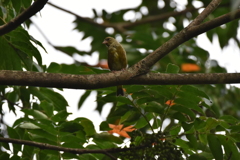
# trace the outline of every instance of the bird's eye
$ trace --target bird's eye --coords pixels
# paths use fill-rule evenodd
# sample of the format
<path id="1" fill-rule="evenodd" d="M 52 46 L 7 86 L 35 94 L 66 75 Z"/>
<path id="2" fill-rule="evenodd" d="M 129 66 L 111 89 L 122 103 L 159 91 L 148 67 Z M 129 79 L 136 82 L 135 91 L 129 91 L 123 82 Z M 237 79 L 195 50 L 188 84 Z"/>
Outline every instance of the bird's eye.
<path id="1" fill-rule="evenodd" d="M 111 39 L 109 38 L 105 39 L 108 41 Z"/>

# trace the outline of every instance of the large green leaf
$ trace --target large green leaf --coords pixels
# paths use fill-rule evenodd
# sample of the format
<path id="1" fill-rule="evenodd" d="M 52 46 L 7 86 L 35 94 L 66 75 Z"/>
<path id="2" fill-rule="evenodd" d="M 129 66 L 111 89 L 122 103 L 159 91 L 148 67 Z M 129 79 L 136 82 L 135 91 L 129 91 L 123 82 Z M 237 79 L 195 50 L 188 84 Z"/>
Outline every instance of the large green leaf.
<path id="1" fill-rule="evenodd" d="M 53 91 L 53 90 L 45 88 L 39 88 L 29 87 L 29 89 L 30 93 L 31 93 L 35 96 L 39 98 L 40 101 L 48 101 L 48 102 L 53 104 L 54 105 L 54 109 L 58 111 L 65 110 L 68 105 L 67 101 L 66 101 L 62 95 L 58 93 Z"/>
<path id="2" fill-rule="evenodd" d="M 90 119 L 84 118 L 78 118 L 73 121 L 78 122 L 81 124 L 81 127 L 82 125 L 86 134 L 86 136 L 93 136 L 96 132 L 96 131 L 92 122 L 93 121 L 88 120 Z"/>
<path id="3" fill-rule="evenodd" d="M 0 56 L 0 70 L 22 70 L 21 63 L 19 56 L 11 45 L 7 40 L 5 37 L 1 36 L 0 39 L 0 49 L 1 47 Z"/>
<path id="4" fill-rule="evenodd" d="M 207 137 L 208 141 L 208 142 L 210 149 L 211 150 L 213 155 L 216 160 L 222 160 L 223 158 L 223 152 L 220 141 L 218 139 L 216 135 L 209 134 Z"/>

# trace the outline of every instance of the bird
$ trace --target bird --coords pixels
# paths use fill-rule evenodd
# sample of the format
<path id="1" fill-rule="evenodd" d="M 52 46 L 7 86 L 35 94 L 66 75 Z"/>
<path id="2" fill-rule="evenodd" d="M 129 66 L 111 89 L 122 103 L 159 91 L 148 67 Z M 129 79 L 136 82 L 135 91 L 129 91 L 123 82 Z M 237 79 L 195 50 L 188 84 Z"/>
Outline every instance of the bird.
<path id="1" fill-rule="evenodd" d="M 112 37 L 106 37 L 102 43 L 106 45 L 108 49 L 108 66 L 111 71 L 116 71 L 125 70 L 127 67 L 127 61 L 126 52 L 124 48 L 122 46 L 117 40 Z M 124 92 L 123 87 L 122 85 L 118 85 L 117 88 L 117 96 L 124 96 Z"/>

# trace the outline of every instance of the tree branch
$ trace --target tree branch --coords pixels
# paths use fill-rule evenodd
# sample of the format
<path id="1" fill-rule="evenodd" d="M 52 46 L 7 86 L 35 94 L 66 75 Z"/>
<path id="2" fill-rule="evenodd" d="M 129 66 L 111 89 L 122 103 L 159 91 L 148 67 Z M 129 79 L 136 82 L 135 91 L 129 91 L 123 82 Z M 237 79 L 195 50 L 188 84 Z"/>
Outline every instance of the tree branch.
<path id="1" fill-rule="evenodd" d="M 58 9 L 75 16 L 82 21 L 84 21 L 94 25 L 98 27 L 104 28 L 111 27 L 115 29 L 120 32 L 124 32 L 125 30 L 130 28 L 133 27 L 143 24 L 150 23 L 163 20 L 168 18 L 172 16 L 179 16 L 185 14 L 185 13 L 198 10 L 200 8 L 195 8 L 191 7 L 179 12 L 171 12 L 159 15 L 149 16 L 140 20 L 139 20 L 135 22 L 114 23 L 101 23 L 101 24 L 94 21 L 86 17 L 83 17 L 74 13 L 70 11 L 55 5 L 49 2 L 48 3 L 48 4 Z"/>
<path id="2" fill-rule="evenodd" d="M 132 148 L 119 148 L 101 149 L 83 149 L 69 148 L 58 146 L 48 144 L 25 140 L 16 139 L 10 138 L 6 138 L 0 137 L 0 142 L 12 143 L 17 144 L 26 145 L 41 148 L 39 149 L 44 149 L 60 151 L 69 152 L 74 154 L 78 154 L 95 153 L 99 153 L 104 154 L 110 157 L 111 159 L 116 160 L 118 159 L 116 158 L 112 155 L 109 153 L 113 153 L 124 152 L 130 150 L 137 149 L 141 149 L 146 147 L 146 145 L 144 146 L 139 146 Z"/>
<path id="3" fill-rule="evenodd" d="M 48 2 L 49 5 L 65 12 L 70 14 L 74 16 L 80 20 L 94 25 L 98 27 L 104 28 L 111 27 L 113 27 L 108 25 L 107 25 L 103 23 L 104 24 L 100 24 L 96 22 L 89 18 L 85 17 L 83 17 L 72 12 L 56 5 L 52 4 L 53 3 Z"/>
<path id="4" fill-rule="evenodd" d="M 130 29 L 129 28 L 144 24 L 151 23 L 164 20 L 170 17 L 174 17 L 182 15 L 188 12 L 195 11 L 196 11 L 201 8 L 203 7 L 197 8 L 190 7 L 192 8 L 187 8 L 184 10 L 179 12 L 173 11 L 175 12 L 170 12 L 158 15 L 150 16 L 147 17 L 132 23 L 127 23 L 123 24 L 123 26 L 122 27 L 126 29 Z"/>
<path id="5" fill-rule="evenodd" d="M 138 84 L 147 85 L 175 85 L 198 84 L 219 84 L 236 83 L 240 83 L 240 73 L 195 73 L 177 74 L 155 73 L 150 73 L 132 78 L 132 72 L 128 71 L 117 71 L 113 73 L 100 74 L 82 75 L 65 74 L 55 73 L 26 72 L 18 71 L 2 70 L 0 73 L 0 85 L 6 85 L 29 86 L 48 87 L 80 89 L 95 89 L 102 88 L 119 85 L 119 84 L 128 85 Z"/>
<path id="6" fill-rule="evenodd" d="M 0 36 L 5 34 L 15 29 L 19 26 L 25 21 L 30 18 L 30 17 L 34 15 L 44 7 L 48 0 L 36 0 L 30 7 L 25 10 L 19 15 L 15 18 L 13 19 L 9 22 L 1 26 L 0 27 Z"/>
<path id="7" fill-rule="evenodd" d="M 135 69 L 136 71 L 135 75 L 140 75 L 148 72 L 150 68 L 162 58 L 176 48 L 181 44 L 198 35 L 208 31 L 223 24 L 227 23 L 236 19 L 240 18 L 240 9 L 236 10 L 233 15 L 231 12 L 221 16 L 209 21 L 199 25 L 184 29 L 161 46 L 142 60 L 135 64 L 132 68 L 133 72 Z"/>
<path id="8" fill-rule="evenodd" d="M 223 0 L 212 0 L 212 2 L 198 15 L 188 26 L 189 29 L 190 27 L 195 26 L 201 24 L 206 17 L 216 9 L 221 2 Z"/>
<path id="9" fill-rule="evenodd" d="M 118 159 L 114 157 L 110 154 L 111 152 L 114 153 L 119 152 L 126 151 L 126 148 L 125 150 L 120 148 L 102 149 L 81 149 L 69 148 L 58 146 L 48 144 L 44 143 L 34 142 L 35 141 L 22 140 L 18 139 L 6 138 L 0 137 L 0 142 L 12 143 L 25 145 L 37 147 L 41 149 L 46 149 L 60 151 L 68 152 L 76 154 L 96 153 L 101 153 L 106 155 L 115 160 L 117 160 Z"/>

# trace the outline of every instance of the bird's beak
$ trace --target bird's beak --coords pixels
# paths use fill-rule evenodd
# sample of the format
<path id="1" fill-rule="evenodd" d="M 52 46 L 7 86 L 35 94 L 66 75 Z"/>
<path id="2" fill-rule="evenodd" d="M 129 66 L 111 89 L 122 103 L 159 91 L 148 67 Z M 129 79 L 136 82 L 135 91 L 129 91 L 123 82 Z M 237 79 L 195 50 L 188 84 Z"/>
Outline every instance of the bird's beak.
<path id="1" fill-rule="evenodd" d="M 102 43 L 103 44 L 107 44 L 108 43 L 105 39 Z"/>

